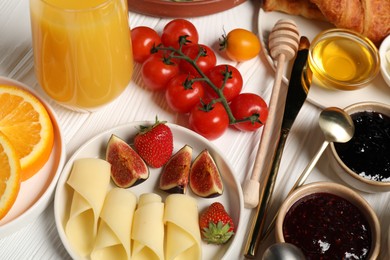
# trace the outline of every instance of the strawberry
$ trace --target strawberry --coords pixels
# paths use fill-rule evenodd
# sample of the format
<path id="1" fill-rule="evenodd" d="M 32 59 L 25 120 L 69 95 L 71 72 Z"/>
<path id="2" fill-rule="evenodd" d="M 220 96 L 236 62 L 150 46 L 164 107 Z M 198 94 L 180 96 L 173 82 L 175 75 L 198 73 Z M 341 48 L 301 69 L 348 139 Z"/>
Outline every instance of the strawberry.
<path id="1" fill-rule="evenodd" d="M 166 164 L 172 155 L 173 151 L 173 137 L 171 129 L 167 126 L 165 121 L 160 122 L 156 117 L 156 122 L 150 126 L 140 126 L 140 130 L 135 137 L 134 142 L 134 147 L 138 153 L 147 164 L 151 167 L 155 168 L 159 168 Z"/>
<path id="2" fill-rule="evenodd" d="M 202 239 L 208 243 L 215 244 L 223 244 L 227 242 L 234 234 L 234 224 L 232 218 L 228 214 L 222 204 L 218 202 L 214 202 L 200 215 L 199 222 L 200 229 L 201 231 Z"/>

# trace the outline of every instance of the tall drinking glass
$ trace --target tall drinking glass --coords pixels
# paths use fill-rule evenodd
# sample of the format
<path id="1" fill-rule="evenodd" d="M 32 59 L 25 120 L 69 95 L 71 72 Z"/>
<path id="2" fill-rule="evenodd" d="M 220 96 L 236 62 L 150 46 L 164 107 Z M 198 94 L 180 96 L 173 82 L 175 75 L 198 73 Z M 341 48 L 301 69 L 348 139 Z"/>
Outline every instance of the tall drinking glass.
<path id="1" fill-rule="evenodd" d="M 30 9 L 35 70 L 36 76 L 39 83 L 48 96 L 65 106 L 78 110 L 92 111 L 108 103 L 120 95 L 130 82 L 133 69 L 133 60 L 128 18 L 127 0 L 30 0 Z"/>

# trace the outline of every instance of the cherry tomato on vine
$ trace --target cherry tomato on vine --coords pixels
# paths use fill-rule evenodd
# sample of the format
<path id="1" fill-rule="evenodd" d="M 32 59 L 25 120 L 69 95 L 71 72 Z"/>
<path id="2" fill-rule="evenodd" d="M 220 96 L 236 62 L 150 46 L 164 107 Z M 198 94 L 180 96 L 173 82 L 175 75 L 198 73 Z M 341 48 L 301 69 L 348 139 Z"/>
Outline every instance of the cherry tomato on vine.
<path id="1" fill-rule="evenodd" d="M 143 63 L 151 54 L 151 50 L 153 46 L 157 46 L 161 43 L 161 39 L 157 32 L 153 29 L 145 26 L 141 26 L 131 29 L 131 36 L 133 55 L 134 60 L 139 63 Z"/>
<path id="2" fill-rule="evenodd" d="M 240 62 L 248 60 L 253 58 L 259 54 L 261 46 L 258 38 L 255 34 L 250 31 L 243 29 L 238 28 L 231 31 L 226 35 L 223 35 L 223 40 L 220 40 L 220 50 L 224 50 L 227 56 L 232 60 Z"/>
<path id="3" fill-rule="evenodd" d="M 266 122 L 268 115 L 268 108 L 266 102 L 259 96 L 255 94 L 251 93 L 242 93 L 231 101 L 230 106 L 231 111 L 236 120 L 238 120 L 252 116 L 258 119 L 253 123 L 250 121 L 237 123 L 233 126 L 242 131 L 254 131 L 260 128 Z"/>
<path id="4" fill-rule="evenodd" d="M 186 113 L 190 112 L 192 108 L 199 103 L 201 99 L 204 95 L 204 89 L 202 83 L 198 81 L 192 81 L 195 77 L 191 75 L 185 74 L 179 74 L 171 79 L 168 83 L 166 89 L 165 96 L 168 104 L 171 109 L 177 112 L 182 113 Z"/>
<path id="5" fill-rule="evenodd" d="M 168 60 L 160 53 L 155 53 L 145 60 L 145 61 L 142 65 L 141 70 L 141 74 L 144 84 L 147 89 L 154 90 L 161 90 L 165 88 L 169 80 L 179 73 L 179 67 L 177 63 L 172 60 Z"/>
<path id="6" fill-rule="evenodd" d="M 217 87 L 221 89 L 224 85 L 223 94 L 228 102 L 229 102 L 234 98 L 239 95 L 242 89 L 243 83 L 243 79 L 241 74 L 238 69 L 233 66 L 225 64 L 221 64 L 214 67 L 209 70 L 206 74 L 212 83 Z M 212 98 L 219 98 L 218 94 L 206 83 L 206 87 L 205 88 L 208 94 Z M 227 80 L 224 86 L 225 77 L 227 77 Z"/>
<path id="7" fill-rule="evenodd" d="M 203 44 L 192 44 L 190 45 L 186 45 L 183 49 L 183 53 L 193 60 L 200 54 L 199 58 L 196 61 L 197 66 L 205 73 L 213 67 L 216 66 L 217 61 L 216 56 L 213 50 L 209 47 Z M 183 72 L 193 74 L 191 75 L 199 76 L 199 74 L 194 67 L 190 63 L 185 60 L 181 60 L 180 63 L 180 67 Z"/>
<path id="8" fill-rule="evenodd" d="M 194 44 L 198 44 L 199 37 L 198 32 L 196 28 L 190 21 L 183 19 L 175 19 L 167 23 L 163 29 L 163 31 L 161 37 L 162 44 L 168 47 L 172 46 L 173 47 L 177 49 L 179 49 L 179 37 L 182 36 L 187 35 L 187 40 Z"/>
<path id="9" fill-rule="evenodd" d="M 217 102 L 210 107 L 205 110 L 205 105 L 200 104 L 196 106 L 192 109 L 190 114 L 189 121 L 190 128 L 199 134 L 210 140 L 213 140 L 219 137 L 225 132 L 229 125 L 229 118 L 225 109 L 221 103 Z"/>

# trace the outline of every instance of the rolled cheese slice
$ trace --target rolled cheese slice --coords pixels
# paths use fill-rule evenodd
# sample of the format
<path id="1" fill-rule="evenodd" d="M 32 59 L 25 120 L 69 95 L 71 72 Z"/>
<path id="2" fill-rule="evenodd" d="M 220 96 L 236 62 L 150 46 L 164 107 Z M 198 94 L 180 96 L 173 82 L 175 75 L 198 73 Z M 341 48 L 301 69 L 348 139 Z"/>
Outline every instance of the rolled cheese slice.
<path id="1" fill-rule="evenodd" d="M 164 205 L 160 196 L 153 193 L 140 194 L 138 206 L 135 212 L 134 217 L 131 237 L 133 245 L 132 248 L 132 260 L 151 260 L 164 259 L 164 225 L 163 221 L 164 209 Z"/>
<path id="2" fill-rule="evenodd" d="M 130 259 L 131 255 L 130 240 L 131 230 L 134 212 L 136 207 L 137 198 L 131 191 L 119 188 L 114 188 L 109 191 L 106 197 L 103 208 L 100 215 L 100 222 L 94 248 L 91 254 L 91 260 L 117 259 Z"/>
<path id="3" fill-rule="evenodd" d="M 198 213 L 198 208 L 196 199 L 183 194 L 171 194 L 166 198 L 165 205 L 164 221 L 166 225 L 166 245 L 165 260 L 198 260 L 202 258 L 201 245 L 201 237 L 199 228 Z"/>
<path id="4" fill-rule="evenodd" d="M 71 245 L 79 255 L 86 256 L 90 254 L 93 248 L 97 231 L 97 226 L 98 220 L 108 188 L 110 180 L 110 164 L 105 160 L 94 158 L 83 158 L 75 161 L 67 183 L 71 187 L 73 194 L 69 218 L 67 222 L 66 221 L 65 232 Z"/>

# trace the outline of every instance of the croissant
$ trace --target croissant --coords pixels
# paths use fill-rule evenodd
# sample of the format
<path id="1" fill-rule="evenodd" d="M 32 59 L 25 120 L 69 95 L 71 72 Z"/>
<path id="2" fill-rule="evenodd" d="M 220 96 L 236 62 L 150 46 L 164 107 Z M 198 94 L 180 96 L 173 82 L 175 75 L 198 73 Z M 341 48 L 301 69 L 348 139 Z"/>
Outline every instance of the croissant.
<path id="1" fill-rule="evenodd" d="M 331 1 L 327 0 L 309 0 L 313 3 L 320 9 L 329 22 L 340 28 L 346 28 L 360 33 L 366 36 L 374 42 L 374 43 L 379 44 L 386 36 L 390 34 L 390 0 L 335 0 Z"/>
<path id="2" fill-rule="evenodd" d="M 263 0 L 263 9 L 266 11 L 280 11 L 294 15 L 300 15 L 310 19 L 325 20 L 335 25 L 336 27 L 350 29 L 362 34 L 372 40 L 378 46 L 386 36 L 390 34 L 390 0 L 295 0 L 291 1 L 287 0 Z"/>
<path id="3" fill-rule="evenodd" d="M 311 19 L 321 20 L 326 21 L 326 19 L 316 5 L 312 3 L 308 0 L 263 0 L 263 5 L 262 7 L 264 11 L 279 11 L 293 15 L 299 15 Z"/>

